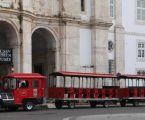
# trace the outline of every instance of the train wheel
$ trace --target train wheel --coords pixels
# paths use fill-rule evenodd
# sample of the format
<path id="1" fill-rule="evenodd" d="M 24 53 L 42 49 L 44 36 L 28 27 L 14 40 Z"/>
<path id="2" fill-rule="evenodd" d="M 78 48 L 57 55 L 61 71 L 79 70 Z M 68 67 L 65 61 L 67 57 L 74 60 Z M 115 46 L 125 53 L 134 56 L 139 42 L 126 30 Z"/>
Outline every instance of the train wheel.
<path id="1" fill-rule="evenodd" d="M 34 105 L 33 102 L 29 101 L 25 102 L 23 106 L 24 110 L 29 111 L 33 110 L 34 109 Z"/>
<path id="2" fill-rule="evenodd" d="M 68 101 L 68 108 L 73 109 L 75 108 L 75 102 L 74 101 L 70 101 L 69 103 Z"/>
<path id="3" fill-rule="evenodd" d="M 140 104 L 139 103 L 138 101 L 134 101 L 133 104 L 134 107 L 136 107 Z"/>
<path id="4" fill-rule="evenodd" d="M 92 108 L 96 108 L 96 102 L 92 101 L 90 101 L 90 107 Z"/>
<path id="5" fill-rule="evenodd" d="M 126 102 L 127 101 L 124 100 L 120 101 L 120 103 L 121 107 L 125 107 L 126 106 Z"/>
<path id="6" fill-rule="evenodd" d="M 108 103 L 110 102 L 105 101 L 103 104 L 104 108 L 108 108 L 110 104 Z"/>
<path id="7" fill-rule="evenodd" d="M 62 102 L 60 101 L 55 101 L 55 106 L 57 109 L 61 109 L 62 107 Z"/>

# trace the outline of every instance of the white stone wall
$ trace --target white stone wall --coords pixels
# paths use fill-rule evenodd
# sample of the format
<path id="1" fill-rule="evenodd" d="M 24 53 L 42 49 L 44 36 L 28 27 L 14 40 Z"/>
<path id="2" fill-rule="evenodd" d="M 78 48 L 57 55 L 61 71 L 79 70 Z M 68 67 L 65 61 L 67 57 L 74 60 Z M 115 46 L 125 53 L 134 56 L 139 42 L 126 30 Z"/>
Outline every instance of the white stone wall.
<path id="1" fill-rule="evenodd" d="M 66 0 L 22 0 L 22 10 L 20 7 L 19 0 L 9 1 L 4 0 L 0 1 L 3 8 L 1 8 L 8 12 L 0 13 L 1 17 L 4 13 L 4 17 L 10 19 L 17 27 L 16 31 L 18 36 L 18 46 L 14 53 L 19 53 L 18 58 L 19 62 L 18 63 L 18 72 L 32 72 L 32 36 L 33 32 L 39 28 L 45 27 L 50 33 L 52 33 L 53 39 L 57 41 L 55 45 L 55 49 L 54 50 L 56 54 L 55 57 L 57 66 L 56 70 L 73 71 L 88 71 L 100 72 L 106 73 L 108 70 L 108 52 L 107 48 L 108 32 L 109 27 L 112 25 L 110 19 L 108 9 L 108 2 L 105 0 L 102 1 L 98 0 L 86 0 L 87 4 L 86 5 L 86 9 L 85 13 L 81 13 L 80 4 L 80 0 L 72 0 L 74 1 Z M 15 13 L 13 17 L 11 15 L 14 11 Z M 85 66 L 89 68 L 81 68 L 85 65 Z M 5 9 L 7 3 L 7 8 L 11 8 L 9 9 Z M 15 8 L 15 11 L 10 10 Z M 85 51 L 87 52 L 84 58 Z M 103 15 L 102 13 L 103 10 Z"/>
<path id="2" fill-rule="evenodd" d="M 50 16 L 54 15 L 58 15 L 59 7 L 59 1 L 57 0 L 48 0 L 50 1 L 46 0 L 23 0 L 23 9 L 27 11 L 29 11 L 35 14 L 39 15 Z"/>
<path id="3" fill-rule="evenodd" d="M 117 0 L 116 2 L 115 0 L 114 11 L 114 17 L 112 17 L 112 21 L 113 25 L 111 26 L 109 30 L 108 41 L 112 41 L 113 43 L 113 49 L 112 51 L 108 51 L 108 59 L 110 60 L 114 60 L 114 66 L 113 64 L 114 71 L 113 69 L 114 73 L 115 74 L 119 72 L 120 73 L 124 73 L 125 71 L 125 58 L 124 54 L 125 56 L 124 49 L 124 26 L 122 24 L 122 0 Z"/>
<path id="4" fill-rule="evenodd" d="M 81 12 L 81 19 L 85 21 L 89 21 L 91 19 L 92 13 L 93 12 L 92 9 L 92 0 L 88 0 L 84 1 L 86 2 L 85 6 L 86 5 L 85 7 L 86 11 L 85 12 Z"/>
<path id="5" fill-rule="evenodd" d="M 80 66 L 80 50 L 79 37 L 80 39 L 79 35 L 80 36 L 79 32 L 79 28 L 74 26 L 66 26 L 65 29 L 65 38 L 63 40 L 63 44 L 61 44 L 62 52 L 62 56 L 61 56 L 63 60 L 62 61 L 62 67 L 61 69 L 65 71 L 78 71 Z"/>
<path id="6" fill-rule="evenodd" d="M 63 0 L 64 13 L 68 14 L 66 15 L 75 16 L 79 16 L 80 14 L 80 0 L 71 0 L 73 1 L 67 0 Z M 75 8 L 75 9 L 74 10 L 74 8 Z"/>
<path id="7" fill-rule="evenodd" d="M 83 67 L 87 66 L 85 67 L 89 66 L 87 67 L 91 66 L 91 46 L 92 48 L 91 43 L 91 38 L 92 40 L 91 35 L 91 30 L 89 29 L 80 29 L 80 64 L 82 67 L 85 66 Z"/>
<path id="8" fill-rule="evenodd" d="M 95 71 L 98 73 L 108 73 L 108 55 L 107 42 L 108 34 L 108 30 L 104 29 L 96 29 L 95 32 L 95 36 L 96 38 L 93 42 L 92 40 L 93 48 L 93 53 L 94 51 L 92 59 L 94 63 L 95 67 Z"/>
<path id="9" fill-rule="evenodd" d="M 138 21 L 137 22 L 136 15 L 136 0 L 132 1 L 133 0 L 122 0 L 122 12 L 123 18 L 122 16 L 123 25 L 125 29 L 125 47 L 125 73 L 136 74 L 137 72 L 137 70 L 141 69 L 145 70 L 145 61 L 139 61 L 137 58 L 137 43 L 138 41 L 142 41 L 145 42 L 145 26 L 144 22 Z"/>
<path id="10" fill-rule="evenodd" d="M 10 8 L 12 6 L 13 2 L 12 0 L 0 0 L 0 6 L 3 7 Z"/>

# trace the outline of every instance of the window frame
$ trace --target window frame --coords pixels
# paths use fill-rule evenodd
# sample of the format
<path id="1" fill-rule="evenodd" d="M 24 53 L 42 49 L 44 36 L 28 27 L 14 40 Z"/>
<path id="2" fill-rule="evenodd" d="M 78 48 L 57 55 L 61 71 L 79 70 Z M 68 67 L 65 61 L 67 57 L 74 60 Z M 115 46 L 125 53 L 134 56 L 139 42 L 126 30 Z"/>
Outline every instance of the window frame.
<path id="1" fill-rule="evenodd" d="M 115 0 L 109 0 L 109 13 L 110 17 L 114 18 L 115 16 Z M 112 1 L 114 2 L 111 2 Z"/>
<path id="2" fill-rule="evenodd" d="M 80 0 L 80 10 L 81 14 L 85 14 L 86 16 L 87 12 L 87 0 L 83 0 L 84 2 L 83 6 L 84 10 L 82 10 L 82 0 Z"/>
<path id="3" fill-rule="evenodd" d="M 39 80 L 37 79 L 33 79 L 32 82 L 32 88 L 34 89 L 38 89 L 39 87 Z M 36 87 L 36 83 L 37 81 L 37 85 Z"/>
<path id="4" fill-rule="evenodd" d="M 136 72 L 137 75 L 145 75 L 145 69 L 137 69 Z"/>
<path id="5" fill-rule="evenodd" d="M 81 0 L 81 12 L 85 12 L 85 0 Z"/>
<path id="6" fill-rule="evenodd" d="M 109 60 L 108 61 L 108 72 L 109 74 L 113 74 L 114 72 L 114 62 L 116 62 L 112 59 L 111 59 Z"/>
<path id="7" fill-rule="evenodd" d="M 145 41 L 138 41 L 137 44 L 137 60 L 143 60 L 144 62 L 145 58 Z M 140 45 L 139 46 L 139 44 L 140 44 Z"/>
<path id="8" fill-rule="evenodd" d="M 145 0 L 136 0 L 136 20 L 138 21 L 145 22 Z M 138 1 L 142 2 L 141 3 L 141 6 L 138 6 Z M 144 2 L 144 7 L 142 3 Z M 140 11 L 140 14 L 137 12 Z M 144 15 L 143 13 L 144 10 Z"/>

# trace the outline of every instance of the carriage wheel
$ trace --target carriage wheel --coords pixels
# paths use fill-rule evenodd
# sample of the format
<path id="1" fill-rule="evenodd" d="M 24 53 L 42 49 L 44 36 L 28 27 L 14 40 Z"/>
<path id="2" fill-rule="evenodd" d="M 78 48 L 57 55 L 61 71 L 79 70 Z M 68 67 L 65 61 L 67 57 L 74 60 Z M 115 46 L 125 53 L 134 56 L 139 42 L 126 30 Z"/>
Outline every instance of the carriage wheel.
<path id="1" fill-rule="evenodd" d="M 134 101 L 133 104 L 134 107 L 136 107 L 140 104 L 139 103 L 138 101 Z"/>
<path id="2" fill-rule="evenodd" d="M 70 101 L 69 103 L 68 101 L 68 108 L 73 109 L 75 108 L 75 102 L 74 101 Z"/>
<path id="3" fill-rule="evenodd" d="M 94 101 L 90 101 L 90 107 L 92 108 L 96 108 L 96 102 Z"/>
<path id="4" fill-rule="evenodd" d="M 125 107 L 126 106 L 126 102 L 127 101 L 124 100 L 120 101 L 120 103 L 121 107 Z"/>
<path id="5" fill-rule="evenodd" d="M 108 108 L 110 104 L 108 103 L 110 102 L 105 101 L 103 104 L 104 108 Z"/>
<path id="6" fill-rule="evenodd" d="M 62 107 L 62 102 L 60 101 L 55 101 L 55 106 L 57 109 L 61 109 Z"/>

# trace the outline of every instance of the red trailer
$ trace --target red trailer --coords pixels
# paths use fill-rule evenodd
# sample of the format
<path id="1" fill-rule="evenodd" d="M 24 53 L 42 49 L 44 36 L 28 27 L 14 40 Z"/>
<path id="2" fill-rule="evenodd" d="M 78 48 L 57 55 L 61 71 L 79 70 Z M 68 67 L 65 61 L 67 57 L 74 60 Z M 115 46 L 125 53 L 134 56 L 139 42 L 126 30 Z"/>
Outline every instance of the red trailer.
<path id="1" fill-rule="evenodd" d="M 26 110 L 31 110 L 33 109 L 35 105 L 43 103 L 44 93 L 46 78 L 46 77 L 36 73 L 27 74 L 23 73 L 12 73 L 2 78 L 1 82 L 2 82 L 1 86 L 2 90 L 0 92 L 0 107 L 5 108 L 7 108 L 11 110 L 15 110 L 19 108 L 21 105 Z"/>
<path id="2" fill-rule="evenodd" d="M 121 84 L 120 86 L 119 93 L 119 97 L 121 106 L 126 106 L 127 103 L 131 103 L 134 106 L 138 106 L 139 103 L 144 102 L 145 102 L 145 76 L 143 75 L 129 75 L 125 74 L 127 75 L 119 75 L 118 78 L 119 79 Z"/>
<path id="3" fill-rule="evenodd" d="M 75 107 L 75 103 L 82 101 L 84 101 L 89 102 L 91 107 L 96 107 L 97 104 L 101 104 L 105 107 L 107 107 L 111 104 L 113 103 L 117 103 L 119 101 L 118 94 L 119 86 L 119 82 L 117 79 L 117 77 L 111 74 L 102 74 L 90 73 L 70 72 L 55 72 L 51 74 L 50 73 L 49 79 L 48 98 L 50 99 L 54 99 L 56 108 L 60 108 L 64 105 L 68 105 L 69 108 L 73 108 Z"/>

